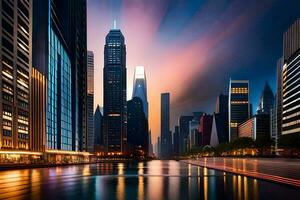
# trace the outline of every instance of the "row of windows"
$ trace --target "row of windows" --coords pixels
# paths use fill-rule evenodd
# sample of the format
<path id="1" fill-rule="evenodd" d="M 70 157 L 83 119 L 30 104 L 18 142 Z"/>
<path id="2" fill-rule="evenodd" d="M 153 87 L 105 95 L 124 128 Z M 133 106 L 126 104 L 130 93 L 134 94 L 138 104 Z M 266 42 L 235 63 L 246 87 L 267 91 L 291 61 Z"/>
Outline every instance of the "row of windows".
<path id="1" fill-rule="evenodd" d="M 231 93 L 234 94 L 247 94 L 248 92 L 248 88 L 243 88 L 237 87 L 239 88 L 231 88 Z"/>

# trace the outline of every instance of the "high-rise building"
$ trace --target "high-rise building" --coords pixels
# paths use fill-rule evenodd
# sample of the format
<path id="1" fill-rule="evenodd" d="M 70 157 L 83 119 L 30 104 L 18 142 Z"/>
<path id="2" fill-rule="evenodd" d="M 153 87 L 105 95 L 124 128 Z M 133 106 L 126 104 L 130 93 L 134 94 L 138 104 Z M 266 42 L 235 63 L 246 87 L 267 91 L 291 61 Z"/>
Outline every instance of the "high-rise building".
<path id="1" fill-rule="evenodd" d="M 299 88 L 300 86 L 300 76 L 297 72 L 300 70 L 300 18 L 284 33 L 283 40 L 283 49 L 284 47 L 283 53 L 284 63 L 283 67 L 282 90 L 282 135 L 291 134 L 300 134 L 300 92 Z"/>
<path id="2" fill-rule="evenodd" d="M 282 131 L 282 80 L 283 62 L 283 58 L 280 58 L 277 62 L 277 93 L 276 98 L 277 114 L 276 119 L 277 117 L 277 136 L 280 136 Z"/>
<path id="3" fill-rule="evenodd" d="M 66 0 L 62 1 L 58 0 L 43 0 L 45 1 L 33 0 L 33 7 L 33 66 L 37 68 L 47 79 L 48 83 L 47 94 L 46 133 L 46 148 L 51 149 L 81 151 L 86 151 L 86 95 L 87 91 L 86 84 L 87 79 L 86 77 L 87 63 L 86 53 L 86 0 Z"/>
<path id="4" fill-rule="evenodd" d="M 106 38 L 106 42 L 104 52 L 104 120 L 104 138 L 105 148 L 106 152 L 111 155 L 118 154 L 122 154 L 126 153 L 127 135 L 127 112 L 126 89 L 126 51 L 125 40 L 123 35 L 119 29 L 111 29 Z"/>
<path id="5" fill-rule="evenodd" d="M 96 152 L 102 152 L 103 150 L 103 117 L 101 112 L 100 109 L 99 105 L 98 105 L 95 112 L 94 117 L 94 136 L 95 142 L 94 140 L 95 147 L 94 147 Z"/>
<path id="6" fill-rule="evenodd" d="M 171 152 L 171 143 L 170 124 L 170 93 L 162 93 L 161 96 L 161 138 L 161 155 L 159 155 L 163 158 L 169 157 Z"/>
<path id="7" fill-rule="evenodd" d="M 266 82 L 263 90 L 260 97 L 259 104 L 257 109 L 257 113 L 259 114 L 261 113 L 266 114 L 270 114 L 270 110 L 273 108 L 274 100 L 274 95 L 272 91 L 272 90 L 267 82 Z"/>
<path id="8" fill-rule="evenodd" d="M 195 117 L 191 116 L 180 116 L 179 119 L 179 148 L 180 154 L 181 154 L 185 153 L 188 149 L 188 145 L 189 127 L 189 122 Z"/>
<path id="9" fill-rule="evenodd" d="M 148 119 L 148 107 L 147 92 L 147 88 L 146 75 L 145 70 L 143 66 L 137 66 L 135 69 L 134 75 L 133 90 L 132 98 L 137 97 L 138 97 L 142 100 L 143 104 L 143 107 L 146 118 Z"/>
<path id="10" fill-rule="evenodd" d="M 131 152 L 136 152 L 140 150 L 142 150 L 145 155 L 149 154 L 148 153 L 148 138 L 149 140 L 148 131 L 148 121 L 146 118 L 143 107 L 143 101 L 138 97 L 134 97 L 133 99 L 127 102 L 127 114 L 128 118 L 127 123 L 128 121 L 127 128 L 127 134 L 128 150 Z"/>
<path id="11" fill-rule="evenodd" d="M 221 94 L 217 97 L 216 106 L 216 110 L 214 116 L 214 118 L 217 130 L 219 143 L 223 143 L 228 142 L 229 138 L 228 140 L 228 95 L 225 95 Z"/>
<path id="12" fill-rule="evenodd" d="M 152 157 L 154 152 L 153 153 L 153 148 L 152 137 L 151 130 L 149 130 L 148 139 L 149 137 L 148 142 L 148 155 Z M 149 128 L 149 123 L 148 126 Z"/>
<path id="13" fill-rule="evenodd" d="M 203 112 L 193 112 L 193 118 L 190 122 L 189 120 L 189 137 L 188 144 L 190 149 L 197 146 L 200 146 L 201 141 L 200 137 L 199 128 L 200 124 L 200 120 L 203 114 Z"/>
<path id="14" fill-rule="evenodd" d="M 88 51 L 87 54 L 87 139 L 87 148 L 88 152 L 94 152 L 94 143 L 95 139 L 94 132 L 94 55 L 92 51 Z"/>
<path id="15" fill-rule="evenodd" d="M 229 131 L 229 141 L 231 141 L 237 138 L 238 138 L 238 125 L 244 122 L 250 118 L 250 113 L 249 92 L 249 81 L 247 80 L 231 80 L 230 78 L 229 91 L 228 109 Z"/>
<path id="16" fill-rule="evenodd" d="M 178 156 L 180 155 L 179 152 L 179 138 L 180 140 L 179 135 L 179 126 L 175 126 L 175 129 L 173 135 L 173 154 L 174 156 Z"/>
<path id="17" fill-rule="evenodd" d="M 212 124 L 213 120 L 213 116 L 208 114 L 203 114 L 203 116 L 201 117 L 199 130 L 201 134 L 201 146 L 210 145 L 211 136 Z"/>
<path id="18" fill-rule="evenodd" d="M 1 42 L 0 51 L 0 70 L 1 74 L 0 79 L 0 113 L 0 149 L 12 149 L 29 150 L 30 144 L 30 90 L 32 58 L 32 1 L 8 1 L 2 0 L 0 8 L 0 17 L 1 25 L 0 38 Z"/>
<path id="19" fill-rule="evenodd" d="M 46 77 L 39 72 L 39 71 L 32 67 L 31 74 L 31 108 L 30 110 L 31 114 L 30 123 L 31 125 L 30 130 L 31 134 L 30 141 L 30 150 L 35 151 L 44 151 L 46 147 L 46 116 L 47 86 L 47 82 Z"/>

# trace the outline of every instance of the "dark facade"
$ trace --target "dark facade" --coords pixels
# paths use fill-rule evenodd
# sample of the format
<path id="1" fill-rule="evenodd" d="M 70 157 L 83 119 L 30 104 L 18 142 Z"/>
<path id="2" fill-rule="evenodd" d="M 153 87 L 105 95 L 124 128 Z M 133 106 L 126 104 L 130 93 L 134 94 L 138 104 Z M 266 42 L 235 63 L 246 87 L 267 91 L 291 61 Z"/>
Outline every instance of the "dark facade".
<path id="1" fill-rule="evenodd" d="M 105 149 L 107 153 L 113 153 L 122 154 L 126 153 L 127 127 L 127 117 L 126 84 L 126 51 L 125 40 L 123 35 L 119 29 L 112 29 L 106 37 L 106 41 L 104 53 L 104 121 L 104 135 Z"/>
<path id="2" fill-rule="evenodd" d="M 168 93 L 162 93 L 161 96 L 161 155 L 159 155 L 163 158 L 169 157 L 171 152 L 171 146 L 172 140 L 171 142 L 170 125 L 170 94 Z"/>
<path id="3" fill-rule="evenodd" d="M 210 145 L 211 136 L 212 124 L 213 120 L 213 116 L 211 115 L 204 114 L 201 118 L 200 123 L 200 128 L 199 132 L 201 133 L 201 145 L 203 146 L 207 145 Z"/>
<path id="4" fill-rule="evenodd" d="M 32 0 L 22 1 L 12 1 L 2 0 L 0 7 L 0 25 L 1 23 L 0 40 L 1 43 L 0 48 L 0 69 L 1 73 L 0 80 L 0 133 L 0 149 L 12 149 L 29 150 L 30 136 L 30 90 L 32 58 L 32 48 L 31 44 L 32 38 Z"/>
<path id="5" fill-rule="evenodd" d="M 179 148 L 180 154 L 182 154 L 186 152 L 188 148 L 188 143 L 189 127 L 189 123 L 193 118 L 193 116 L 180 116 L 179 121 Z"/>
<path id="6" fill-rule="evenodd" d="M 138 97 L 134 97 L 133 99 L 127 102 L 127 113 L 128 117 L 127 134 L 128 149 L 130 152 L 134 152 L 138 150 L 142 150 L 145 154 L 146 156 L 148 153 L 148 142 L 149 144 L 148 138 L 149 140 L 148 133 L 148 122 L 144 112 L 143 105 L 143 101 Z"/>
<path id="7" fill-rule="evenodd" d="M 86 92 L 87 94 L 86 83 L 86 61 L 86 4 L 86 0 L 76 0 L 78 1 L 66 0 L 62 1 L 58 0 L 44 0 L 46 1 L 33 0 L 33 64 L 48 80 L 47 96 L 46 131 L 47 137 L 46 146 L 50 149 L 55 149 L 79 151 L 86 151 Z"/>
<path id="8" fill-rule="evenodd" d="M 257 113 L 270 114 L 271 109 L 273 108 L 274 102 L 274 95 L 268 83 L 266 81 L 264 88 L 260 97 L 260 99 L 259 104 L 257 109 Z"/>
<path id="9" fill-rule="evenodd" d="M 101 111 L 99 106 L 97 106 L 94 116 L 94 135 L 95 143 L 94 141 L 95 147 L 94 146 L 95 150 L 97 152 L 103 151 L 103 118 Z"/>
<path id="10" fill-rule="evenodd" d="M 237 138 L 238 138 L 238 125 L 250 118 L 250 114 L 249 91 L 249 81 L 245 80 L 230 80 L 229 89 L 229 95 L 228 110 L 229 130 L 229 141 L 231 141 Z"/>
<path id="11" fill-rule="evenodd" d="M 283 70 L 282 87 L 282 135 L 293 134 L 299 134 L 300 132 L 300 92 L 299 88 L 300 84 L 300 77 L 299 73 L 300 67 L 300 19 L 298 19 L 284 34 L 283 40 L 284 54 L 283 56 L 284 60 Z"/>
<path id="12" fill-rule="evenodd" d="M 216 106 L 215 119 L 216 126 L 218 135 L 219 143 L 224 143 L 229 141 L 228 134 L 228 95 L 226 95 L 220 94 L 217 98 Z"/>
<path id="13" fill-rule="evenodd" d="M 179 134 L 179 126 L 175 126 L 175 129 L 173 135 L 173 154 L 174 156 L 178 156 L 180 155 L 179 152 L 179 143 L 180 139 Z"/>

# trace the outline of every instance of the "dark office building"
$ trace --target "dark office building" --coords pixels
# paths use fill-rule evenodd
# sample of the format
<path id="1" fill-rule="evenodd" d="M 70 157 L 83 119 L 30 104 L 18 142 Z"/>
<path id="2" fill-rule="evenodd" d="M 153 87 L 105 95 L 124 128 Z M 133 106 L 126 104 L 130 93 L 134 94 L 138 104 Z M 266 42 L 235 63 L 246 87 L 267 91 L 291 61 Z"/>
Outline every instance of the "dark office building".
<path id="1" fill-rule="evenodd" d="M 216 106 L 215 119 L 216 126 L 218 135 L 219 143 L 229 142 L 228 141 L 228 95 L 226 95 L 220 94 L 217 98 Z"/>
<path id="2" fill-rule="evenodd" d="M 103 118 L 101 111 L 99 106 L 97 106 L 94 116 L 94 135 L 95 143 L 94 141 L 95 147 L 94 146 L 95 150 L 97 152 L 103 151 Z"/>
<path id="3" fill-rule="evenodd" d="M 210 145 L 211 137 L 211 132 L 212 128 L 213 116 L 211 115 L 205 114 L 201 117 L 200 124 L 200 128 L 199 132 L 201 133 L 201 146 Z"/>
<path id="4" fill-rule="evenodd" d="M 284 33 L 283 42 L 283 48 L 284 46 L 283 55 L 284 63 L 283 67 L 282 90 L 282 135 L 293 134 L 300 134 L 300 89 L 299 91 L 300 83 L 300 76 L 298 72 L 300 71 L 300 18 Z"/>
<path id="5" fill-rule="evenodd" d="M 179 138 L 180 140 L 179 135 L 179 126 L 175 126 L 175 130 L 173 134 L 173 154 L 174 156 L 178 156 L 180 155 L 179 152 Z"/>
<path id="6" fill-rule="evenodd" d="M 260 114 L 270 114 L 271 109 L 273 108 L 274 102 L 274 96 L 273 92 L 270 87 L 268 83 L 266 82 L 263 90 L 261 94 L 259 104 L 257 109 L 257 113 Z"/>
<path id="7" fill-rule="evenodd" d="M 14 1 L 2 0 L 0 7 L 0 25 L 1 23 L 0 40 L 1 43 L 0 48 L 0 73 L 1 71 L 0 81 L 0 149 L 12 149 L 29 150 L 31 133 L 30 132 L 30 88 L 32 60 L 32 48 L 31 44 L 32 38 L 32 0 Z"/>
<path id="8" fill-rule="evenodd" d="M 128 150 L 131 152 L 135 152 L 139 150 L 142 150 L 147 156 L 148 152 L 148 121 L 144 112 L 143 103 L 143 101 L 138 97 L 134 97 L 133 99 L 127 102 L 127 114 L 128 118 L 127 123 L 128 121 L 127 128 L 127 134 Z"/>
<path id="9" fill-rule="evenodd" d="M 188 148 L 189 130 L 189 122 L 193 120 L 194 116 L 180 116 L 179 121 L 179 148 L 180 154 L 182 154 L 186 152 Z"/>
<path id="10" fill-rule="evenodd" d="M 86 104 L 87 82 L 86 74 L 87 68 L 86 45 L 86 0 L 62 0 L 33 0 L 33 59 L 32 64 L 48 79 L 47 98 L 46 129 L 46 145 L 48 149 L 55 149 L 79 151 L 86 151 Z"/>
<path id="11" fill-rule="evenodd" d="M 126 153 L 127 127 L 127 117 L 126 84 L 126 51 L 125 40 L 123 35 L 119 29 L 111 29 L 106 38 L 106 42 L 104 52 L 104 120 L 104 136 L 105 148 L 106 152 L 110 155 L 118 154 L 118 155 Z"/>
<path id="12" fill-rule="evenodd" d="M 171 145 L 172 141 L 170 131 L 170 93 L 162 93 L 161 96 L 161 154 L 161 158 L 166 158 L 170 156 L 171 150 Z"/>
<path id="13" fill-rule="evenodd" d="M 231 80 L 230 78 L 229 91 L 229 99 L 228 106 L 229 118 L 228 116 L 229 124 L 229 141 L 231 141 L 237 138 L 238 138 L 238 125 L 244 122 L 250 118 L 250 114 L 249 91 L 249 81 L 247 80 Z"/>

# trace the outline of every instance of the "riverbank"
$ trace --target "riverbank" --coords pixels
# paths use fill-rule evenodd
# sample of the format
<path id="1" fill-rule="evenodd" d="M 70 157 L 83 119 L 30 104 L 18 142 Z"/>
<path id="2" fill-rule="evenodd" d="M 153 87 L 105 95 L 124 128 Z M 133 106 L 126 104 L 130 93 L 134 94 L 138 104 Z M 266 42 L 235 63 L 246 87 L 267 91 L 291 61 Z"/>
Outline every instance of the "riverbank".
<path id="1" fill-rule="evenodd" d="M 193 159 L 183 160 L 180 161 L 185 163 L 213 169 L 231 173 L 250 177 L 265 180 L 297 187 L 300 187 L 300 159 L 263 158 L 228 158 L 217 157 L 213 158 L 200 158 L 196 160 Z"/>

